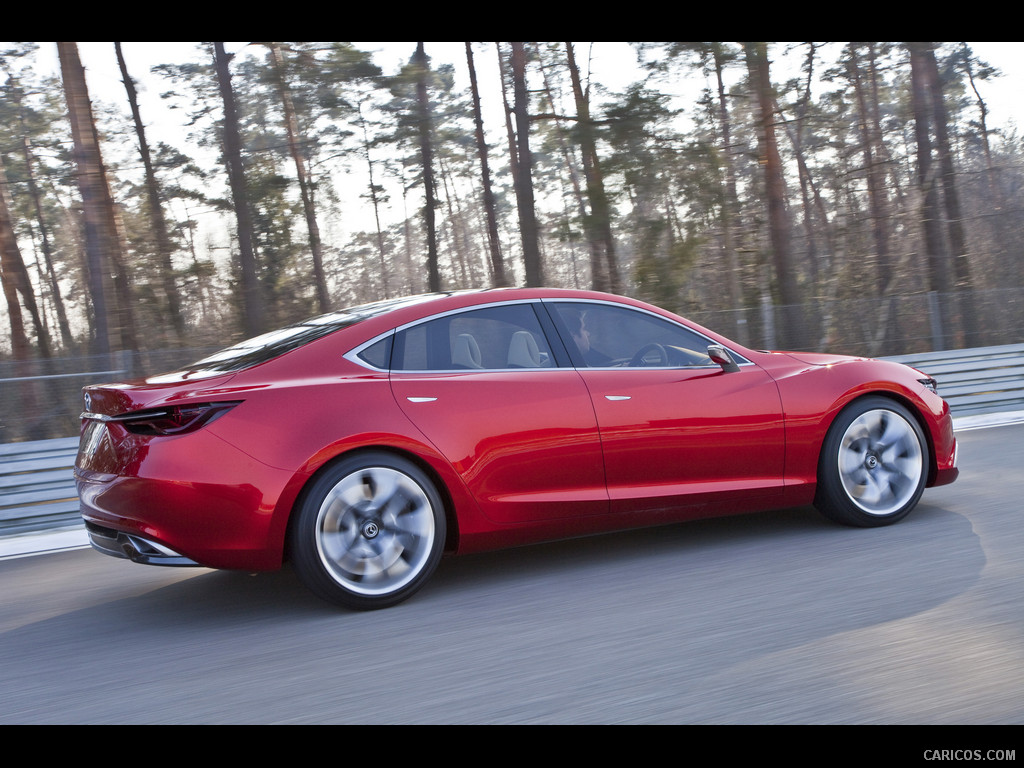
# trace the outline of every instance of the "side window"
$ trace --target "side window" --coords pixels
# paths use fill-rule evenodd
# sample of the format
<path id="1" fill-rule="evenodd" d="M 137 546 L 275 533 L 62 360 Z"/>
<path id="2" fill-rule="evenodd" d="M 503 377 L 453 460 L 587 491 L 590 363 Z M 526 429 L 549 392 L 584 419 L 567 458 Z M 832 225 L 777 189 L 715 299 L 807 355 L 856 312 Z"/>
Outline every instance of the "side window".
<path id="1" fill-rule="evenodd" d="M 548 368 L 555 364 L 544 333 L 531 304 L 511 304 L 452 314 L 410 327 L 396 334 L 392 359 L 392 370 L 407 371 L 497 370 Z"/>
<path id="2" fill-rule="evenodd" d="M 357 356 L 366 363 L 374 368 L 387 371 L 390 360 L 393 336 L 389 335 L 383 339 L 362 350 Z"/>
<path id="3" fill-rule="evenodd" d="M 682 367 L 714 365 L 706 352 L 710 341 L 702 335 L 662 318 L 643 311 L 607 304 L 576 302 L 561 302 L 554 305 L 557 313 L 572 342 L 571 352 L 581 364 L 590 367 Z"/>

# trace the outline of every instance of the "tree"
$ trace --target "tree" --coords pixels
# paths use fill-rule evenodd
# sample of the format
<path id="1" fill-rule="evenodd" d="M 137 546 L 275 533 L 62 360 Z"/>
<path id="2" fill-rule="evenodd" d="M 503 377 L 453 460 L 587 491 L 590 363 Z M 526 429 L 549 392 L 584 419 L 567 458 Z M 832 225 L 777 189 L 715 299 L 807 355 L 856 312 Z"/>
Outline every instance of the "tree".
<path id="1" fill-rule="evenodd" d="M 784 306 L 783 315 L 785 343 L 799 347 L 803 345 L 803 330 L 799 315 L 800 294 L 798 286 L 798 277 L 791 249 L 791 237 L 782 164 L 775 135 L 775 97 L 770 77 L 767 44 L 763 42 L 743 42 L 751 84 L 759 109 L 759 161 L 763 167 L 765 190 L 768 214 L 772 257 L 780 303 Z"/>
<path id="2" fill-rule="evenodd" d="M 515 185 L 523 249 L 523 257 L 527 287 L 543 286 L 543 276 L 539 246 L 539 235 L 536 216 L 532 175 L 532 159 L 529 140 L 528 92 L 526 85 L 526 58 L 524 42 L 511 42 L 511 65 L 514 93 L 514 112 L 516 124 L 516 162 L 517 170 Z"/>
<path id="3" fill-rule="evenodd" d="M 876 291 L 879 298 L 887 297 L 891 291 L 894 278 L 894 267 L 890 249 L 891 214 L 885 181 L 885 167 L 883 160 L 882 132 L 877 101 L 877 52 L 874 42 L 850 43 L 847 49 L 846 74 L 853 88 L 857 107 L 864 172 L 866 177 L 873 238 L 876 258 Z M 877 335 L 880 349 L 888 338 L 894 338 L 899 331 L 890 300 Z M 860 53 L 862 47 L 866 50 L 867 61 L 862 61 Z"/>
<path id="4" fill-rule="evenodd" d="M 695 116 L 697 121 L 691 136 L 679 138 L 687 142 L 685 151 L 670 151 L 662 153 L 657 162 L 671 168 L 679 189 L 680 207 L 688 207 L 705 220 L 699 230 L 707 243 L 717 243 L 716 251 L 709 259 L 713 272 L 724 287 L 725 306 L 729 311 L 720 327 L 743 345 L 750 344 L 742 286 L 743 265 L 739 261 L 744 239 L 750 233 L 745 226 L 737 181 L 740 158 L 743 154 L 742 141 L 734 138 L 734 124 L 729 103 L 733 97 L 726 85 L 726 69 L 740 58 L 735 47 L 723 42 L 676 42 L 672 43 L 634 43 L 648 71 L 656 78 L 679 78 L 670 65 L 680 60 L 699 68 L 710 81 Z M 659 132 L 658 138 L 664 143 L 664 134 Z"/>
<path id="5" fill-rule="evenodd" d="M 134 320 L 121 242 L 116 223 L 116 215 L 103 160 L 83 69 L 75 42 L 58 42 L 57 46 L 72 132 L 79 187 L 82 199 L 90 294 L 92 300 L 95 352 L 106 355 L 111 349 L 108 316 L 108 294 L 104 275 L 114 272 L 113 294 L 119 322 L 120 340 L 123 349 L 137 349 Z"/>
<path id="6" fill-rule="evenodd" d="M 906 44 L 910 54 L 912 99 L 915 127 L 918 187 L 922 197 L 921 220 L 924 233 L 928 267 L 929 289 L 941 294 L 952 292 L 953 284 L 948 261 L 948 254 L 942 232 L 937 173 L 933 165 L 933 151 L 930 130 L 933 113 L 930 101 L 933 95 L 926 53 L 931 50 L 929 42 L 911 42 Z M 950 341 L 940 338 L 933 341 L 937 349 L 947 349 Z"/>
<path id="7" fill-rule="evenodd" d="M 298 121 L 292 95 L 286 80 L 284 55 L 279 43 L 271 42 L 265 44 L 269 47 L 273 77 L 276 83 L 282 106 L 289 150 L 295 166 L 304 216 L 306 223 L 313 266 L 313 272 L 317 305 L 321 313 L 329 312 L 330 304 L 323 264 L 323 252 L 320 232 L 313 200 L 313 183 L 304 158 L 302 148 L 305 141 L 300 139 Z"/>
<path id="8" fill-rule="evenodd" d="M 584 90 L 576 62 L 572 42 L 565 42 L 566 54 L 577 112 L 577 127 L 582 154 L 587 193 L 590 204 L 590 215 L 586 221 L 587 230 L 599 256 L 600 271 L 593 276 L 595 289 L 618 293 L 622 290 L 611 227 L 611 212 L 597 150 L 593 122 L 591 117 L 588 91 Z"/>
<path id="9" fill-rule="evenodd" d="M 44 264 L 40 268 L 40 285 L 46 285 L 49 289 L 52 306 L 56 314 L 62 342 L 66 349 L 73 349 L 74 343 L 66 310 L 54 263 L 54 251 L 51 240 L 50 229 L 44 210 L 43 194 L 37 181 L 36 160 L 32 147 L 32 141 L 52 125 L 52 118 L 26 105 L 23 90 L 14 72 L 8 71 L 7 83 L 4 88 L 4 98 L 0 102 L 7 107 L 0 116 L 0 122 L 7 125 L 15 131 L 8 140 L 19 145 L 21 158 L 21 171 L 30 203 L 30 211 L 15 212 L 8 204 L 8 211 L 12 222 L 22 219 L 38 236 Z M 45 314 L 41 309 L 38 314 L 43 315 L 42 326 L 45 333 Z M 6 186 L 6 167 L 0 182 Z M 27 55 L 23 52 L 14 55 Z"/>
<path id="10" fill-rule="evenodd" d="M 480 103 L 480 99 L 471 42 L 465 42 L 472 94 L 476 144 L 481 167 L 482 198 L 487 224 L 487 235 L 492 275 L 492 284 L 496 287 L 508 286 L 501 254 L 495 201 L 488 161 L 488 150 L 484 134 Z"/>
<path id="11" fill-rule="evenodd" d="M 15 360 L 25 360 L 30 357 L 31 348 L 24 324 L 22 307 L 17 295 L 21 294 L 21 300 L 33 315 L 35 323 L 39 326 L 39 318 L 34 297 L 18 244 L 10 209 L 6 177 L 2 164 L 0 164 L 0 281 L 7 306 L 11 331 L 12 350 Z M 44 335 L 40 339 L 40 347 L 45 350 L 47 346 Z"/>
<path id="12" fill-rule="evenodd" d="M 160 270 L 160 277 L 172 325 L 179 340 L 183 338 L 185 331 L 180 299 L 176 284 L 172 260 L 173 248 L 164 214 L 159 185 L 155 174 L 152 157 L 140 111 L 134 83 L 128 72 L 120 42 L 115 42 L 115 50 L 129 102 L 145 174 L 145 187 L 150 224 L 155 242 Z"/>
<path id="13" fill-rule="evenodd" d="M 427 255 L 428 287 L 430 291 L 441 291 L 441 282 L 438 261 L 435 214 L 435 187 L 433 167 L 433 153 L 430 109 L 427 88 L 429 65 L 423 42 L 419 42 L 412 61 L 416 74 L 416 87 L 419 127 L 419 134 L 425 201 L 424 206 L 424 216 L 427 232 Z"/>
<path id="14" fill-rule="evenodd" d="M 229 63 L 233 56 L 226 53 L 223 42 L 214 42 L 214 60 L 224 112 L 223 137 L 223 154 L 228 173 L 237 227 L 241 273 L 241 296 L 243 308 L 243 327 L 247 336 L 257 335 L 265 329 L 265 315 L 261 301 L 252 236 L 252 225 L 246 179 L 242 160 L 237 111 L 231 81 Z"/>
<path id="15" fill-rule="evenodd" d="M 962 294 L 960 298 L 961 307 L 960 318 L 965 337 L 964 343 L 969 346 L 981 342 L 973 298 L 973 289 L 968 252 L 949 134 L 948 118 L 941 79 L 933 47 L 925 46 L 918 51 L 926 68 L 934 122 L 940 177 L 947 223 L 948 237 L 956 289 Z"/>

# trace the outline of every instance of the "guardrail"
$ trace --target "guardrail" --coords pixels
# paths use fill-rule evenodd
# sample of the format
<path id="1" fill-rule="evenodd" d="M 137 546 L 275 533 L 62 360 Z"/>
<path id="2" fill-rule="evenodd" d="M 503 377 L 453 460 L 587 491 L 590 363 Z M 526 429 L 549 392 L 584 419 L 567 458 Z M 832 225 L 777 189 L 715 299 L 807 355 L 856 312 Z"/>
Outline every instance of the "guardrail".
<path id="1" fill-rule="evenodd" d="M 64 527 L 79 522 L 78 504 L 72 472 L 78 445 L 78 437 L 0 444 L 0 535 Z M 940 393 L 949 403 L 954 416 L 961 416 L 1024 409 L 1024 344 L 897 356 L 884 358 L 909 365 L 924 371 L 938 380 Z"/>
<path id="2" fill-rule="evenodd" d="M 79 442 L 77 437 L 15 443 L 0 444 L 0 534 L 10 534 L 63 527 L 79 522 L 78 500 L 72 473 Z"/>
<path id="3" fill-rule="evenodd" d="M 961 416 L 1024 409 L 1024 344 L 995 346 L 896 356 L 883 358 L 918 368 L 939 382 L 939 393 L 948 403 L 955 416 Z"/>

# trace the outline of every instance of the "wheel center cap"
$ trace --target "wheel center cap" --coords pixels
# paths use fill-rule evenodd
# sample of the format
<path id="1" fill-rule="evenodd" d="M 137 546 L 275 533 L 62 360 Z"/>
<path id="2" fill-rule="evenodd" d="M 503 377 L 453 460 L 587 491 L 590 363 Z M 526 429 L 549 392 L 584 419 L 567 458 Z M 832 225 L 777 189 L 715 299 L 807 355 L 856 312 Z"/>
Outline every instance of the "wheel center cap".
<path id="1" fill-rule="evenodd" d="M 371 539 L 375 537 L 379 534 L 379 525 L 375 522 L 371 521 L 364 524 L 362 532 L 365 538 Z"/>
<path id="2" fill-rule="evenodd" d="M 873 469 L 878 466 L 878 461 L 877 457 L 873 455 L 869 455 L 866 460 L 866 464 L 867 468 Z"/>

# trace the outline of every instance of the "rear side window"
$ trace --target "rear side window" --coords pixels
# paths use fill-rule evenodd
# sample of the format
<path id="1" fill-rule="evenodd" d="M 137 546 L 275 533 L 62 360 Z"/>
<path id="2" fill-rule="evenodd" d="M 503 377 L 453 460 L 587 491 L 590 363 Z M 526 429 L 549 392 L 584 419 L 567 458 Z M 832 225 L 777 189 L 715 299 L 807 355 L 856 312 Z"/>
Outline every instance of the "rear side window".
<path id="1" fill-rule="evenodd" d="M 380 301 L 357 306 L 323 315 L 240 342 L 193 364 L 184 370 L 192 372 L 219 373 L 238 371 L 270 360 L 347 327 L 405 306 L 414 305 L 431 299 L 433 294 Z"/>
<path id="2" fill-rule="evenodd" d="M 532 305 L 523 303 L 490 307 L 443 316 L 400 331 L 395 336 L 391 366 L 394 371 L 439 371 L 532 369 L 553 367 L 554 363 L 548 343 Z"/>
<path id="3" fill-rule="evenodd" d="M 357 357 L 370 366 L 379 370 L 387 370 L 390 363 L 391 352 L 393 340 L 393 334 L 388 336 L 362 350 Z"/>

